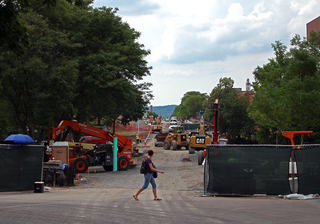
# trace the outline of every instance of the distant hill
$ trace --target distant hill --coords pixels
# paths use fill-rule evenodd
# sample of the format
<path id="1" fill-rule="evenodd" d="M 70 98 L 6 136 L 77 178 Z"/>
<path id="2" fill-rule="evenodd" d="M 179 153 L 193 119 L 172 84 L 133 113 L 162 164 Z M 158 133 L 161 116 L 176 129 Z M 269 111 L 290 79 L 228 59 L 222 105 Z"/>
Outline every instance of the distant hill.
<path id="1" fill-rule="evenodd" d="M 162 119 L 166 119 L 167 116 L 170 120 L 170 118 L 176 106 L 179 106 L 177 105 L 168 105 L 164 106 L 153 106 L 153 112 L 157 113 L 158 115 L 161 114 Z"/>

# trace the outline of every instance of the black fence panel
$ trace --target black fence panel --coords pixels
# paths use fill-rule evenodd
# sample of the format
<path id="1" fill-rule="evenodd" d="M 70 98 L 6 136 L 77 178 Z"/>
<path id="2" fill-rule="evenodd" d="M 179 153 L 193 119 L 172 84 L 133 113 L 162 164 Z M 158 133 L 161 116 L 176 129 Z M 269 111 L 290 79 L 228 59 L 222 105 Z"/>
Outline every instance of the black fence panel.
<path id="1" fill-rule="evenodd" d="M 43 146 L 30 145 L 18 144 L 0 144 L 0 191 L 13 191 L 34 190 L 34 182 L 41 181 L 42 179 L 43 151 Z"/>
<path id="2" fill-rule="evenodd" d="M 297 164 L 298 180 L 298 193 L 303 194 L 311 194 L 320 193 L 320 147 L 314 147 L 312 148 L 305 148 L 295 149 L 295 156 Z"/>
<path id="3" fill-rule="evenodd" d="M 197 130 L 195 129 L 200 128 L 200 124 L 198 123 L 181 123 L 181 126 L 184 126 L 184 129 L 187 130 Z"/>
<path id="4" fill-rule="evenodd" d="M 288 169 L 290 154 L 292 147 L 285 148 L 280 146 L 280 148 L 263 146 L 212 146 L 212 145 L 207 147 L 207 152 L 205 172 L 205 193 L 220 194 L 243 194 L 247 195 L 258 194 L 268 194 L 272 195 L 285 194 L 290 194 L 290 188 L 288 179 L 289 175 Z"/>

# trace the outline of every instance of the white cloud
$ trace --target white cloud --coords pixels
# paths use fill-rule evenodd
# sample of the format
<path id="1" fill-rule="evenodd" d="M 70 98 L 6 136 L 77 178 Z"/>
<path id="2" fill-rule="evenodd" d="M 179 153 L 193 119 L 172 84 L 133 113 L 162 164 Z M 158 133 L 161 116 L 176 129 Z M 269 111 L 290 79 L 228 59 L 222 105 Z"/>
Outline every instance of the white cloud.
<path id="1" fill-rule="evenodd" d="M 231 77 L 235 82 L 234 87 L 245 89 L 245 82 L 248 77 L 252 83 L 254 80 L 252 73 L 259 64 L 261 66 L 267 63 L 269 58 L 273 57 L 273 52 L 270 51 L 266 53 L 235 56 L 230 56 L 223 61 L 205 61 L 188 64 L 181 66 L 173 64 L 157 64 L 153 65 L 157 68 L 153 73 L 152 77 L 148 77 L 143 80 L 147 82 L 153 82 L 154 86 L 151 89 L 155 97 L 151 104 L 156 105 L 181 104 L 179 103 L 184 94 L 189 91 L 198 91 L 202 93 L 210 94 L 213 88 L 217 86 L 220 78 L 227 77 Z M 168 103 L 168 99 L 170 99 L 170 103 Z"/>
<path id="2" fill-rule="evenodd" d="M 150 76 L 143 80 L 154 83 L 152 88 L 155 98 L 152 105 L 179 104 L 183 94 L 189 91 L 197 91 L 209 93 L 217 84 L 221 77 L 231 77 L 235 82 L 235 87 L 244 88 L 246 79 L 253 80 L 252 72 L 256 67 L 268 62 L 268 58 L 273 57 L 271 44 L 278 40 L 289 46 L 290 40 L 296 33 L 306 37 L 306 24 L 319 16 L 320 1 L 314 0 L 272 0 L 268 1 L 262 0 L 227 0 L 223 1 L 215 0 L 200 0 L 196 1 L 182 0 L 95 0 L 95 6 L 100 6 L 105 3 L 112 7 L 119 7 L 119 15 L 132 27 L 142 33 L 139 42 L 144 44 L 146 48 L 151 50 L 151 54 L 147 59 L 153 69 Z"/>
<path id="3" fill-rule="evenodd" d="M 166 29 L 163 33 L 161 37 L 162 42 L 161 43 L 161 44 L 157 46 L 152 49 L 152 53 L 150 62 L 152 62 L 156 61 L 163 55 L 170 59 L 170 56 L 173 54 L 174 50 L 174 45 L 176 40 L 175 37 L 175 30 L 174 26 L 171 21 L 166 21 L 167 24 Z"/>
<path id="4" fill-rule="evenodd" d="M 238 3 L 235 3 L 231 5 L 228 10 L 228 15 L 226 16 L 227 20 L 228 21 L 239 22 L 239 20 L 241 21 L 244 17 L 243 18 L 244 12 L 244 10 L 242 6 Z"/>

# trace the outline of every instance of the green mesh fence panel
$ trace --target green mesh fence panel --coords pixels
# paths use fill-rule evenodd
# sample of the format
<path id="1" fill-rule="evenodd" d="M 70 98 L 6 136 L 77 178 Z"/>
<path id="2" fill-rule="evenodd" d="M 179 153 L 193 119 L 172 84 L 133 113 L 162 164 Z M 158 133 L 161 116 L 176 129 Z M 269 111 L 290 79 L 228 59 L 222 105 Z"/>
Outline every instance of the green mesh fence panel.
<path id="1" fill-rule="evenodd" d="M 295 149 L 295 158 L 297 163 L 298 179 L 298 193 L 303 194 L 311 194 L 320 193 L 320 147 L 315 147 L 309 148 L 305 147 L 300 149 Z"/>
<path id="2" fill-rule="evenodd" d="M 288 169 L 290 154 L 292 147 L 287 148 L 283 147 L 255 146 L 211 146 L 213 145 L 207 147 L 207 153 L 205 171 L 205 193 L 220 194 L 242 194 L 246 195 L 259 194 L 268 194 L 272 195 L 285 194 L 290 194 L 290 188 L 288 179 L 289 175 Z"/>
<path id="3" fill-rule="evenodd" d="M 0 144 L 0 191 L 15 191 L 34 190 L 34 182 L 42 180 L 43 149 L 43 146 L 11 144 Z"/>

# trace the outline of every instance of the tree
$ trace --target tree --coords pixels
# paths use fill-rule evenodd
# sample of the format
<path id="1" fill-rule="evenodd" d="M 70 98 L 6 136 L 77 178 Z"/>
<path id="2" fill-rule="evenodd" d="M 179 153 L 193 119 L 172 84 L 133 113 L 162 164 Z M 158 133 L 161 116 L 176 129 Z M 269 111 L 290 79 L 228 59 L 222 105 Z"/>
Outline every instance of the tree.
<path id="1" fill-rule="evenodd" d="M 234 88 L 233 90 L 234 81 L 230 78 L 225 77 L 219 79 L 219 83 L 217 85 L 212 91 L 209 96 L 207 101 L 205 101 L 204 105 L 206 113 L 204 114 L 205 120 L 214 122 L 213 121 L 214 117 L 213 110 L 213 104 L 215 101 L 215 99 L 219 99 L 219 102 L 223 107 L 224 99 L 232 92 L 236 93 L 235 92 Z"/>
<path id="2" fill-rule="evenodd" d="M 188 118 L 190 117 L 190 113 L 186 105 L 185 104 L 181 104 L 183 105 L 176 106 L 172 115 L 172 116 L 176 116 L 180 118 Z"/>
<path id="3" fill-rule="evenodd" d="M 0 0 L 0 37 L 1 43 L 0 47 L 5 46 L 10 50 L 20 56 L 24 55 L 27 47 L 28 47 L 29 43 L 28 35 L 26 27 L 21 23 L 18 17 L 19 12 L 23 11 L 28 9 L 30 5 L 30 1 L 26 0 Z M 40 3 L 46 6 L 53 6 L 56 4 L 56 0 L 44 0 Z"/>
<path id="4" fill-rule="evenodd" d="M 28 48 L 24 57 L 20 57 L 3 49 L 0 56 L 0 69 L 1 85 L 0 90 L 1 94 L 8 102 L 8 110 L 13 114 L 12 118 L 14 124 L 18 125 L 23 133 L 27 133 L 33 137 L 34 129 L 45 129 L 51 123 L 56 114 L 60 114 L 65 113 L 66 118 L 69 118 L 67 114 L 72 114 L 73 107 L 70 102 L 74 96 L 74 89 L 77 72 L 77 62 L 71 59 L 66 53 L 69 49 L 73 49 L 75 45 L 71 43 L 65 33 L 55 31 L 49 28 L 47 21 L 41 16 L 32 11 L 22 14 L 20 20 L 28 30 L 30 43 Z"/>
<path id="5" fill-rule="evenodd" d="M 149 90 L 151 83 L 140 83 L 144 76 L 150 75 L 150 68 L 144 58 L 151 52 L 136 41 L 140 34 L 131 28 L 116 15 L 117 10 L 105 7 L 93 10 L 85 5 L 92 1 L 87 1 L 79 7 L 76 3 L 81 1 L 71 1 L 72 5 L 64 0 L 57 0 L 55 8 L 45 7 L 36 0 L 30 0 L 30 8 L 20 13 L 19 18 L 22 24 L 28 29 L 30 45 L 27 49 L 26 56 L 22 58 L 9 52 L 4 45 L 0 50 L 0 93 L 4 102 L 0 105 L 8 107 L 8 113 L 14 113 L 14 124 L 19 125 L 22 133 L 28 133 L 33 137 L 33 130 L 44 130 L 50 125 L 56 125 L 63 119 L 76 119 L 81 122 L 100 119 L 105 123 L 112 123 L 121 115 L 124 124 L 142 117 L 149 100 L 153 97 Z"/>
<path id="6" fill-rule="evenodd" d="M 281 99 L 284 95 L 281 86 L 282 78 L 285 71 L 284 69 L 288 64 L 288 60 L 286 54 L 286 49 L 288 48 L 278 41 L 272 45 L 276 55 L 275 59 L 270 59 L 268 64 L 262 67 L 257 67 L 253 73 L 255 77 L 255 81 L 253 85 L 255 92 L 254 102 L 250 105 L 249 109 L 249 113 L 250 117 L 254 119 L 257 123 L 257 124 L 276 129 L 276 141 L 278 141 L 280 127 L 288 123 L 288 117 L 284 110 L 282 110 L 282 105 L 283 103 Z"/>
<path id="7" fill-rule="evenodd" d="M 157 119 L 158 115 L 156 112 L 151 112 L 149 111 L 148 113 L 150 118 L 152 115 L 154 119 Z"/>
<path id="8" fill-rule="evenodd" d="M 261 68 L 259 67 L 254 71 L 255 79 L 253 86 L 255 90 L 255 99 L 249 109 L 250 116 L 262 127 L 268 128 L 270 130 L 276 130 L 276 142 L 278 145 L 278 138 L 280 131 L 293 130 L 307 130 L 319 124 L 319 119 L 320 111 L 313 106 L 320 103 L 320 94 L 318 86 L 320 85 L 319 74 L 317 67 L 319 60 L 311 54 L 307 49 L 310 44 L 299 42 L 300 38 L 297 36 L 291 41 L 297 45 L 288 51 L 284 45 L 278 41 L 272 45 L 274 49 L 276 57 L 274 59 L 270 59 L 268 63 Z"/>
<path id="9" fill-rule="evenodd" d="M 98 105 L 102 110 L 98 118 L 106 121 L 115 121 L 120 115 L 137 119 L 142 117 L 148 102 L 153 97 L 147 89 L 152 85 L 149 83 L 143 83 L 138 85 L 134 84 L 145 76 L 150 74 L 150 68 L 144 59 L 151 51 L 145 50 L 144 46 L 135 41 L 140 37 L 140 33 L 129 27 L 128 23 L 123 23 L 120 17 L 116 16 L 117 9 L 103 7 L 98 9 L 94 9 L 92 13 L 83 15 L 81 11 L 74 19 L 71 24 L 64 24 L 71 34 L 72 38 L 80 42 L 85 40 L 85 44 L 74 52 L 79 61 L 79 77 L 77 81 L 77 94 L 75 104 L 78 109 L 76 118 L 83 121 L 89 117 L 89 115 L 96 114 Z M 138 107 L 131 107 L 130 112 L 127 106 L 135 102 L 144 104 Z M 133 99 L 137 92 L 142 95 L 140 100 Z M 80 105 L 88 105 L 85 107 Z"/>
<path id="10" fill-rule="evenodd" d="M 196 117 L 203 108 L 203 103 L 207 98 L 207 94 L 205 93 L 201 93 L 197 91 L 191 91 L 186 93 L 185 93 L 181 100 L 181 101 L 180 105 L 176 107 L 173 113 L 173 115 L 175 115 L 181 118 L 183 118 Z"/>
<path id="11" fill-rule="evenodd" d="M 206 111 L 204 116 L 206 120 L 213 122 L 214 117 L 213 107 L 212 103 L 217 99 L 219 99 L 219 105 L 221 110 L 219 112 L 219 133 L 226 133 L 228 138 L 231 143 L 240 143 L 246 141 L 251 141 L 254 133 L 254 121 L 250 119 L 247 112 L 247 108 L 249 104 L 248 100 L 244 97 L 239 97 L 238 93 L 233 87 L 234 81 L 230 78 L 220 78 L 218 85 L 212 91 L 209 97 L 207 102 L 205 103 Z"/>
<path id="12" fill-rule="evenodd" d="M 310 54 L 311 55 L 319 60 L 320 58 L 320 32 L 311 31 L 310 34 L 310 36 L 308 40 L 304 37 L 303 39 L 298 35 L 296 35 L 292 38 L 291 43 L 292 48 L 297 49 L 302 49 L 307 50 Z"/>

